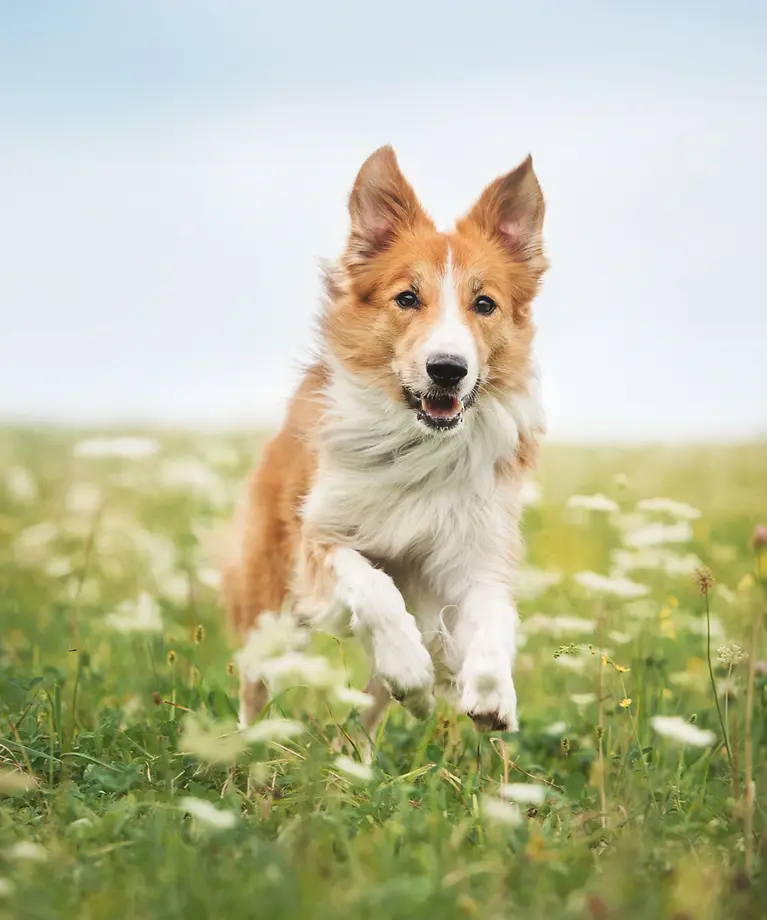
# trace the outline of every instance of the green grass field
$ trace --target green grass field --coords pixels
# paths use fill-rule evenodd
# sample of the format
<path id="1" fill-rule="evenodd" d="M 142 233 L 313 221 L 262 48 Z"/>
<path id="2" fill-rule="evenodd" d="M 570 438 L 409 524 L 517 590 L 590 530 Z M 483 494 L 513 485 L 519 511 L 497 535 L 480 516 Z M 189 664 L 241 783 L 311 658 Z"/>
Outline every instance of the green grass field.
<path id="1" fill-rule="evenodd" d="M 310 651 L 293 652 L 264 725 L 245 737 L 233 728 L 237 681 L 233 649 L 218 604 L 209 536 L 229 514 L 239 481 L 257 448 L 256 439 L 166 434 L 152 442 L 94 443 L 86 432 L 21 430 L 0 432 L 0 918 L 80 918 L 84 920 L 168 918 L 513 918 L 763 918 L 767 909 L 765 787 L 767 776 L 766 664 L 759 658 L 756 622 L 764 606 L 751 540 L 755 525 L 767 518 L 767 444 L 687 448 L 549 447 L 525 516 L 528 557 L 519 582 L 524 634 L 516 671 L 522 725 L 519 735 L 478 737 L 469 721 L 443 706 L 429 723 L 417 723 L 394 705 L 377 737 L 372 767 L 357 759 L 363 743 L 354 693 L 367 679 L 356 646 L 317 636 Z M 706 601 L 691 574 L 701 562 L 710 566 L 716 583 L 710 593 L 712 686 L 707 655 Z M 272 624 L 270 638 L 279 665 L 290 646 L 290 633 Z M 670 498 L 683 505 L 636 507 L 651 498 Z"/>

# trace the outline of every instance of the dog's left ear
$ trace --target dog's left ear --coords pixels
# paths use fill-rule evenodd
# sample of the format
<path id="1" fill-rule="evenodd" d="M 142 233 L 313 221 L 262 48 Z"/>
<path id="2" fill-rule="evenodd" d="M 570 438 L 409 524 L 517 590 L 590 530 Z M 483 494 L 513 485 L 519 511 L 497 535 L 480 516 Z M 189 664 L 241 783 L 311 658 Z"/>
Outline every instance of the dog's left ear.
<path id="1" fill-rule="evenodd" d="M 497 239 L 516 258 L 522 261 L 531 261 L 543 256 L 542 232 L 545 210 L 545 203 L 532 163 L 532 157 L 528 156 L 521 164 L 508 174 L 497 179 L 486 188 L 465 219 L 478 224 L 482 230 Z"/>

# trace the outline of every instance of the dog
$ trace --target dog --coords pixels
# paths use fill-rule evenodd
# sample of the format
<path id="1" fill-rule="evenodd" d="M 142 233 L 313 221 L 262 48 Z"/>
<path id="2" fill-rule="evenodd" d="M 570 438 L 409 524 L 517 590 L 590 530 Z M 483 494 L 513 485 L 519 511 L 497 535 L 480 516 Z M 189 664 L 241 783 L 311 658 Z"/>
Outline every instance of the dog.
<path id="1" fill-rule="evenodd" d="M 287 604 L 300 622 L 320 631 L 358 636 L 369 658 L 371 704 L 362 719 L 370 734 L 392 697 L 417 718 L 430 716 L 436 692 L 453 699 L 479 730 L 518 731 L 517 698 L 513 677 L 518 617 L 513 597 L 514 576 L 521 549 L 519 526 L 522 484 L 535 465 L 545 425 L 538 373 L 532 351 L 534 331 L 530 308 L 548 265 L 542 239 L 545 205 L 531 157 L 489 185 L 450 232 L 438 231 L 400 170 L 394 150 L 387 145 L 374 152 L 361 167 L 348 200 L 350 228 L 344 252 L 326 271 L 316 361 L 307 367 L 280 430 L 267 445 L 249 480 L 237 520 L 234 550 L 222 574 L 223 598 L 235 629 L 243 640 L 264 611 L 279 611 Z M 242 676 L 240 690 L 240 724 L 250 725 L 268 701 L 268 687 Z"/>

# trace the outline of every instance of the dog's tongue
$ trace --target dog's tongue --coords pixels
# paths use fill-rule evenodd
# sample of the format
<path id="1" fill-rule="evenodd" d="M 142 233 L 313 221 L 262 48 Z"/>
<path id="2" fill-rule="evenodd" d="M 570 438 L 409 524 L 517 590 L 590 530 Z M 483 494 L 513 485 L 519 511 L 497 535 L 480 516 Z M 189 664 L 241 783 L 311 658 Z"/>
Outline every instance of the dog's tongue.
<path id="1" fill-rule="evenodd" d="M 437 396 L 426 396 L 422 398 L 422 408 L 425 413 L 434 418 L 449 419 L 459 414 L 461 410 L 461 403 L 459 399 L 448 395 L 441 395 Z"/>

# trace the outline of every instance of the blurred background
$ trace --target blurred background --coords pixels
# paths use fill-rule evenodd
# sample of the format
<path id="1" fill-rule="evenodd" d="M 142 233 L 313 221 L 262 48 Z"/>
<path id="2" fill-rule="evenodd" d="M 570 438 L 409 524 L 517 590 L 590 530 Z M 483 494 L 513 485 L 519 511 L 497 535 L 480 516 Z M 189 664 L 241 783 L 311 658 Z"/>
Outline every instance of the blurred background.
<path id="1" fill-rule="evenodd" d="M 359 165 L 378 144 L 392 143 L 426 208 L 442 223 L 465 211 L 486 183 L 531 152 L 549 205 L 547 235 L 552 267 L 535 309 L 552 437 L 569 440 L 746 439 L 767 434 L 764 386 L 765 297 L 762 283 L 767 199 L 764 154 L 767 137 L 767 7 L 756 2 L 531 3 L 491 2 L 235 2 L 16 2 L 0 1 L 0 420 L 51 422 L 260 426 L 277 421 L 308 343 L 319 294 L 317 259 L 338 254 L 346 229 L 345 199 Z"/>

